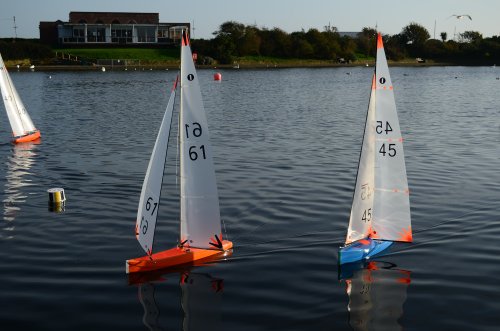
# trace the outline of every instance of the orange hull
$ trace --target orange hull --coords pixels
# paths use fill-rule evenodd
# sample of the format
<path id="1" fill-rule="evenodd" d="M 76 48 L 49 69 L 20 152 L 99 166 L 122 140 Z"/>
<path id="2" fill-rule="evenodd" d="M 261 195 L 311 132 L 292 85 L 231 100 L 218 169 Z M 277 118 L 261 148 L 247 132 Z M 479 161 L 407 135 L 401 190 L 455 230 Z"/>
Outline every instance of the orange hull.
<path id="1" fill-rule="evenodd" d="M 144 272 L 180 266 L 183 265 L 189 265 L 219 256 L 223 256 L 228 251 L 232 249 L 233 245 L 231 241 L 223 240 L 223 245 L 222 250 L 205 249 L 184 247 L 181 248 L 177 247 L 153 254 L 150 256 L 144 256 L 139 258 L 131 259 L 126 261 L 126 274 L 141 272 Z"/>
<path id="2" fill-rule="evenodd" d="M 14 138 L 13 141 L 15 143 L 20 143 L 33 141 L 40 138 L 41 136 L 40 131 L 38 130 L 34 132 L 30 134 L 29 134 L 19 137 Z"/>

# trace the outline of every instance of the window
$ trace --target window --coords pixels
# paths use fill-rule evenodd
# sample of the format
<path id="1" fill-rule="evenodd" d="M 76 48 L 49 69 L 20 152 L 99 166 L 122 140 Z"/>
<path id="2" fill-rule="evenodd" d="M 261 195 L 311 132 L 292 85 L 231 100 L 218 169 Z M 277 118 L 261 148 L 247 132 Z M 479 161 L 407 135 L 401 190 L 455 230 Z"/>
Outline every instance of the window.
<path id="1" fill-rule="evenodd" d="M 136 27 L 137 35 L 137 42 L 142 43 L 151 43 L 156 42 L 156 29 L 155 27 L 147 26 L 138 26 L 140 27 Z"/>
<path id="2" fill-rule="evenodd" d="M 122 44 L 127 43 L 131 43 L 132 41 L 132 28 L 130 27 L 112 27 L 111 32 L 111 41 L 114 43 L 120 43 Z"/>
<path id="3" fill-rule="evenodd" d="M 94 26 L 89 26 L 87 29 L 87 42 L 105 42 L 105 28 Z"/>

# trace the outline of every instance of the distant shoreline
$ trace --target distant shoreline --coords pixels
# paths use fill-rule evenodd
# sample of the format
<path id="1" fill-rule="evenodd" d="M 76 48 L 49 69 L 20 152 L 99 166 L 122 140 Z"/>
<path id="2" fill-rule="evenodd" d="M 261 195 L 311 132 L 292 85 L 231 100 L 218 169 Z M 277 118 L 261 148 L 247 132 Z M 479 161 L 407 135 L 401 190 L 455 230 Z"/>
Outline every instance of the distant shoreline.
<path id="1" fill-rule="evenodd" d="M 97 66 L 81 65 L 37 65 L 32 69 L 28 66 L 6 66 L 10 72 L 19 71 L 25 72 L 33 70 L 35 71 L 102 71 L 102 67 L 107 71 L 147 71 L 170 70 L 176 70 L 180 66 L 172 64 L 164 65 L 152 65 L 122 66 L 101 65 Z M 335 63 L 317 63 L 309 64 L 299 63 L 295 64 L 287 63 L 265 64 L 240 64 L 238 68 L 233 65 L 195 65 L 199 69 L 213 69 L 236 70 L 261 69 L 278 69 L 301 68 L 341 68 L 364 67 L 374 67 L 374 62 L 366 63 L 341 64 Z M 447 66 L 465 66 L 457 64 L 441 62 L 420 63 L 399 61 L 397 62 L 390 62 L 388 66 L 397 67 L 424 67 Z M 482 65 L 473 65 L 477 67 Z"/>

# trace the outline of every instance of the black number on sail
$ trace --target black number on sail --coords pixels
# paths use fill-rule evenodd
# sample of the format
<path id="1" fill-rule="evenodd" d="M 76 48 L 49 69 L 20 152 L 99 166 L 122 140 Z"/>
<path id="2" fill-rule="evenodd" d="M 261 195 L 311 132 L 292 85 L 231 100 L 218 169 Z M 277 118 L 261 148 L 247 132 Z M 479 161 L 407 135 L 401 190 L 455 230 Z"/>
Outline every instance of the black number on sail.
<path id="1" fill-rule="evenodd" d="M 196 137 L 200 137 L 202 134 L 202 129 L 201 125 L 197 122 L 195 122 L 191 125 L 194 127 L 192 131 L 193 136 Z M 189 130 L 190 126 L 189 124 L 185 124 L 186 134 L 186 138 L 189 139 Z"/>
<path id="2" fill-rule="evenodd" d="M 384 77 L 381 77 L 379 80 L 380 84 L 385 84 L 386 80 Z"/>
<path id="3" fill-rule="evenodd" d="M 381 146 L 381 147 L 378 152 L 384 156 L 386 156 L 386 154 L 391 157 L 394 157 L 397 153 L 395 148 L 396 144 L 388 144 L 387 151 L 386 150 L 386 145 L 384 142 Z"/>
<path id="4" fill-rule="evenodd" d="M 191 146 L 189 149 L 189 156 L 192 161 L 196 161 L 198 158 L 198 154 L 196 150 L 197 147 L 195 146 Z M 198 148 L 201 150 L 202 154 L 202 158 L 205 159 L 206 159 L 205 149 L 204 145 L 202 145 Z"/>
<path id="5" fill-rule="evenodd" d="M 389 122 L 387 120 L 385 123 L 385 129 L 383 127 L 383 121 L 377 121 L 376 132 L 377 134 L 381 134 L 385 131 L 385 134 L 387 134 L 393 130 Z"/>
<path id="6" fill-rule="evenodd" d="M 150 197 L 147 200 L 146 205 L 146 209 L 148 212 L 151 208 L 151 206 L 153 199 L 154 198 Z M 157 207 L 158 203 L 156 202 L 152 204 L 155 206 L 153 206 L 153 210 L 151 211 L 151 215 L 153 215 Z"/>
<path id="7" fill-rule="evenodd" d="M 188 80 L 191 81 L 194 79 L 194 75 L 192 74 L 188 74 L 187 77 Z"/>
<path id="8" fill-rule="evenodd" d="M 368 208 L 370 209 L 364 211 L 362 218 L 362 222 L 363 220 L 366 224 L 366 222 L 370 222 L 371 220 L 372 213 L 371 212 L 371 208 Z"/>
<path id="9" fill-rule="evenodd" d="M 142 217 L 140 225 L 141 230 L 142 228 L 142 233 L 145 234 L 147 233 L 148 227 L 148 221 L 143 218 L 145 217 Z"/>
<path id="10" fill-rule="evenodd" d="M 370 188 L 368 184 L 363 184 L 361 187 L 361 198 L 362 200 L 369 199 L 371 197 L 371 193 Z"/>

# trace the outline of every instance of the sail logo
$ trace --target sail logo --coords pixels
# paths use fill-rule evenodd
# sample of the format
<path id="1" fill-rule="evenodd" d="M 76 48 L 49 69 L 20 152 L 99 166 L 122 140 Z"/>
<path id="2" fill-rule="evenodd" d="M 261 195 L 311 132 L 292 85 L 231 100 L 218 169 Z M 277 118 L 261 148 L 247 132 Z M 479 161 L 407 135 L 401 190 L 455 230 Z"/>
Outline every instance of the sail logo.
<path id="1" fill-rule="evenodd" d="M 194 80 L 194 75 L 193 74 L 189 74 L 187 77 L 188 80 L 190 81 Z"/>

